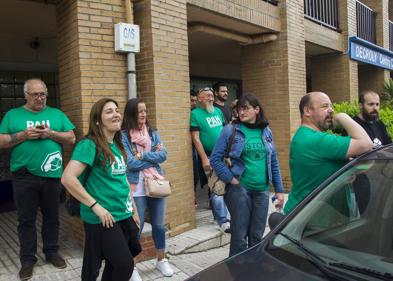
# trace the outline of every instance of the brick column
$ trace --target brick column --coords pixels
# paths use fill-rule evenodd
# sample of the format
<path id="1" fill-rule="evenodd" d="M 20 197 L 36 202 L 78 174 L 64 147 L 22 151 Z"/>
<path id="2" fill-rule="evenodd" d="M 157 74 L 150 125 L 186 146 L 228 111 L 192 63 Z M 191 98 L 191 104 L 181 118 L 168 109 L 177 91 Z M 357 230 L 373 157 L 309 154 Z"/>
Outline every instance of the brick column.
<path id="1" fill-rule="evenodd" d="M 87 132 L 89 112 L 93 103 L 103 97 L 111 97 L 118 101 L 122 111 L 127 98 L 126 55 L 114 53 L 114 23 L 125 22 L 125 8 L 124 1 L 120 0 L 96 2 L 85 0 L 72 0 L 68 1 L 62 1 L 58 4 L 57 11 L 59 35 L 59 73 L 61 102 L 63 110 L 68 112 L 77 128 L 78 136 Z"/>
<path id="2" fill-rule="evenodd" d="M 389 1 L 387 0 L 374 1 L 368 0 L 361 1 L 370 8 L 376 13 L 376 44 L 388 50 L 389 50 L 389 22 L 388 24 L 389 16 Z M 370 66 L 365 68 L 362 72 L 365 74 L 359 73 L 360 80 L 359 83 L 359 91 L 363 90 L 370 89 L 380 92 L 383 88 L 384 82 L 390 78 L 390 71 L 380 68 Z"/>
<path id="3" fill-rule="evenodd" d="M 126 55 L 114 53 L 114 24 L 125 20 L 124 1 L 120 0 L 106 1 L 107 4 L 85 0 L 59 1 L 57 6 L 58 50 L 59 82 L 61 105 L 62 110 L 68 115 L 76 127 L 76 134 L 80 137 L 87 132 L 89 115 L 92 104 L 102 97 L 111 97 L 118 101 L 122 108 L 127 98 L 126 61 Z M 83 243 L 83 227 L 80 219 L 68 218 L 69 225 L 65 226 L 71 236 Z"/>
<path id="4" fill-rule="evenodd" d="M 311 64 L 311 69 L 312 89 L 315 91 L 322 91 L 329 95 L 333 102 L 348 101 L 352 101 L 357 100 L 358 92 L 358 69 L 357 62 L 349 60 L 348 54 L 328 54 L 330 55 L 320 56 L 312 59 Z M 348 50 L 348 37 L 357 35 L 356 24 L 356 2 L 352 0 L 346 1 L 338 1 L 339 7 L 339 28 L 341 29 L 343 38 L 344 50 Z"/>
<path id="5" fill-rule="evenodd" d="M 187 21 L 186 0 L 145 0 L 143 1 L 134 1 L 134 13 L 135 21 L 141 28 L 141 53 L 136 56 L 138 95 L 145 100 L 148 111 L 148 117 L 152 124 L 156 126 L 168 151 L 168 159 L 164 165 L 166 176 L 173 183 L 173 195 L 169 197 L 169 202 L 167 210 L 167 220 L 169 234 L 173 235 L 195 227 L 195 217 L 191 143 L 189 128 L 190 107 L 189 102 L 189 75 Z"/>
<path id="6" fill-rule="evenodd" d="M 256 94 L 261 101 L 273 132 L 275 144 L 276 144 L 281 166 L 281 170 L 286 188 L 289 189 L 290 185 L 289 160 L 289 146 L 291 138 L 298 127 L 300 118 L 298 107 L 299 100 L 306 92 L 305 40 L 304 29 L 304 20 L 303 1 L 291 1 L 280 1 L 281 21 L 281 32 L 278 36 L 277 40 L 266 44 L 254 45 L 243 47 L 242 58 L 242 76 L 244 92 L 252 92 Z"/>

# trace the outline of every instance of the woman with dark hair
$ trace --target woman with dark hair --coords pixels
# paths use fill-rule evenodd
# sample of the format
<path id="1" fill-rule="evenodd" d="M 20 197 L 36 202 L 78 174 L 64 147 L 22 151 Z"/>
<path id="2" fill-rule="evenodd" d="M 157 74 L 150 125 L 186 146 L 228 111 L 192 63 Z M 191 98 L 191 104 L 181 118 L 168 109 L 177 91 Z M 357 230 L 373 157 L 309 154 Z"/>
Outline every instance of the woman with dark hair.
<path id="1" fill-rule="evenodd" d="M 104 98 L 94 103 L 90 113 L 88 135 L 76 145 L 70 161 L 64 171 L 61 181 L 71 195 L 81 202 L 80 207 L 80 215 L 84 223 L 85 235 L 84 253 L 81 280 L 86 281 L 92 281 L 97 279 L 103 258 L 105 261 L 105 266 L 101 280 L 128 281 L 132 274 L 134 266 L 133 258 L 140 253 L 141 247 L 137 238 L 139 229 L 133 218 L 133 209 L 129 186 L 126 175 L 126 154 L 121 139 L 121 117 L 116 100 Z"/>
<path id="2" fill-rule="evenodd" d="M 224 127 L 210 157 L 210 163 L 219 178 L 227 184 L 224 199 L 231 216 L 231 226 L 230 257 L 260 242 L 262 239 L 266 224 L 269 202 L 269 184 L 274 185 L 278 206 L 282 206 L 284 200 L 282 180 L 277 155 L 268 123 L 264 115 L 262 107 L 255 95 L 251 94 L 244 94 L 237 103 L 237 109 L 239 117 L 235 122 Z M 224 158 L 225 154 L 229 156 L 231 164 L 229 168 L 225 163 Z M 230 151 L 226 154 L 227 146 L 233 139 Z"/>
<path id="3" fill-rule="evenodd" d="M 166 245 L 165 236 L 166 229 L 164 224 L 167 200 L 166 198 L 154 198 L 146 196 L 144 185 L 144 177 L 151 178 L 163 179 L 163 172 L 160 166 L 167 158 L 167 151 L 163 144 L 157 131 L 151 128 L 147 120 L 146 107 L 145 103 L 139 98 L 134 98 L 127 101 L 124 113 L 124 118 L 122 126 L 122 139 L 127 155 L 127 177 L 130 184 L 136 206 L 141 224 L 140 233 L 143 231 L 145 212 L 147 208 L 148 210 L 152 227 L 152 234 L 157 254 L 157 260 L 156 267 L 163 275 L 168 277 L 173 275 L 173 271 L 168 261 L 165 257 L 165 249 Z M 131 280 L 141 280 L 140 276 L 135 273 Z"/>

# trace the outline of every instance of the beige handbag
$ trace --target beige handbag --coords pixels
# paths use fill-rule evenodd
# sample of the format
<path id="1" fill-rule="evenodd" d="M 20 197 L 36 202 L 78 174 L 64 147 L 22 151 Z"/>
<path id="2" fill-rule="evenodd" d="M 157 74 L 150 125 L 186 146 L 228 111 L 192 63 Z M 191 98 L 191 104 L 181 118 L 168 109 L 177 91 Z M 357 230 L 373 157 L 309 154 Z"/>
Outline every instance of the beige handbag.
<path id="1" fill-rule="evenodd" d="M 153 179 L 145 177 L 144 180 L 144 186 L 146 194 L 146 196 L 156 198 L 160 198 L 169 196 L 171 193 L 171 185 L 169 181 L 164 179 L 165 180 Z"/>
<path id="2" fill-rule="evenodd" d="M 212 170 L 208 178 L 208 186 L 210 189 L 210 191 L 216 195 L 221 196 L 225 195 L 226 190 L 225 189 L 226 185 L 225 182 L 221 181 L 214 170 Z"/>
<path id="3" fill-rule="evenodd" d="M 208 177 L 208 186 L 211 192 L 218 196 L 222 196 L 225 195 L 226 191 L 226 183 L 219 179 L 215 171 L 216 170 L 212 170 Z M 227 167 L 231 167 L 232 166 L 231 161 L 228 155 L 231 150 L 234 140 L 236 132 L 235 126 L 233 124 L 232 126 L 232 131 L 227 148 L 225 152 L 224 158 L 224 162 Z"/>

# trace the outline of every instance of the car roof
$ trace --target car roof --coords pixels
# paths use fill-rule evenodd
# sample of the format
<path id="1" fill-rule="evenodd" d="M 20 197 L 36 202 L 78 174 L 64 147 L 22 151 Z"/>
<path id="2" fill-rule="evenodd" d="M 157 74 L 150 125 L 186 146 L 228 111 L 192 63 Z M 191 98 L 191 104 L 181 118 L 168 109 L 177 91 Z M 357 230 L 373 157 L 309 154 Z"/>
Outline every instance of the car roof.
<path id="1" fill-rule="evenodd" d="M 372 150 L 372 151 L 369 152 L 364 154 L 357 159 L 360 160 L 393 160 L 393 144 L 389 144 L 389 145 L 382 146 Z"/>

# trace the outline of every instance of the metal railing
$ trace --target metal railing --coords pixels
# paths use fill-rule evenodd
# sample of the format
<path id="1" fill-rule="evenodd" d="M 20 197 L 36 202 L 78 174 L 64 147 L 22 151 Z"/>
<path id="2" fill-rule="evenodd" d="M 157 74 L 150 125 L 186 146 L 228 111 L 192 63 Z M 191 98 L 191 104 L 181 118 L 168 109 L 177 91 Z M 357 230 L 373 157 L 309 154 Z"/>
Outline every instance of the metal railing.
<path id="1" fill-rule="evenodd" d="M 356 8 L 357 30 L 357 35 L 358 37 L 368 41 L 375 44 L 376 42 L 376 24 L 375 19 L 376 13 L 371 9 L 370 8 L 359 1 L 356 1 Z"/>
<path id="2" fill-rule="evenodd" d="M 393 22 L 389 20 L 389 50 L 392 51 L 393 51 Z"/>
<path id="3" fill-rule="evenodd" d="M 338 15 L 338 0 L 304 0 L 304 10 L 305 18 L 309 19 L 322 25 L 328 27 L 332 29 L 337 30 L 339 26 Z"/>

